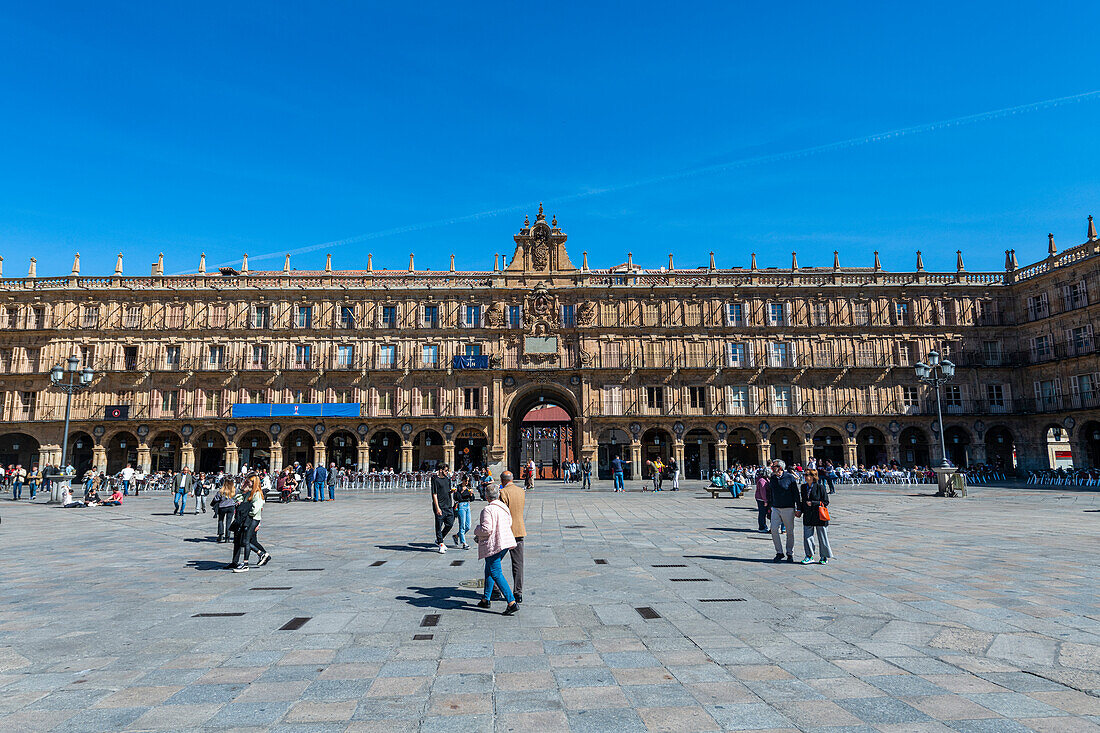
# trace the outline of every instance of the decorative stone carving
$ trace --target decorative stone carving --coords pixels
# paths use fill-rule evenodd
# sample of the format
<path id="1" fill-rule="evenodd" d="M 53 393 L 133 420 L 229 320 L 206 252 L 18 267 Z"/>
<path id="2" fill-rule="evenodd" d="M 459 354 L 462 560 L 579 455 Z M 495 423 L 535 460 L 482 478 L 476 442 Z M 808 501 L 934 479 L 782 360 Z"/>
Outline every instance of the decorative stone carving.
<path id="1" fill-rule="evenodd" d="M 576 325 L 580 327 L 588 327 L 594 325 L 596 318 L 596 305 L 590 301 L 586 301 L 578 307 L 576 315 Z"/>
<path id="2" fill-rule="evenodd" d="M 490 307 L 486 313 L 487 322 L 490 327 L 501 328 L 505 325 L 505 312 L 504 305 L 500 302 L 494 302 Z"/>
<path id="3" fill-rule="evenodd" d="M 549 268 L 549 230 L 543 225 L 536 228 L 534 236 L 534 243 L 531 255 L 531 263 L 535 270 L 544 270 Z"/>

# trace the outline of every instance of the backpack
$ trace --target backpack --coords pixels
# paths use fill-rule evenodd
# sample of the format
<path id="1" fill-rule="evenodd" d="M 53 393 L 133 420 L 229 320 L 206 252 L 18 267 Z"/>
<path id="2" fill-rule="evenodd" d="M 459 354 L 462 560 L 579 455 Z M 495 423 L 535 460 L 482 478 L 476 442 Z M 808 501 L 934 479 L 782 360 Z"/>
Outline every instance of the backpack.
<path id="1" fill-rule="evenodd" d="M 235 529 L 240 529 L 244 527 L 246 521 L 250 518 L 250 513 L 254 503 L 250 500 L 246 499 L 236 505 L 234 518 L 231 527 Z"/>

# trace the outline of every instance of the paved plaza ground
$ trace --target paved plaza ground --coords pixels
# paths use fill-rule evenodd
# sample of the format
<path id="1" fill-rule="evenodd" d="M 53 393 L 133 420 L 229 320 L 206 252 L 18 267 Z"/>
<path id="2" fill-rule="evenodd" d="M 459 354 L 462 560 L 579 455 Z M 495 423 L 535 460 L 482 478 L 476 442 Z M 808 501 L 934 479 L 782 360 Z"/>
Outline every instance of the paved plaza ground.
<path id="1" fill-rule="evenodd" d="M 827 567 L 773 564 L 771 539 L 757 533 L 752 499 L 711 499 L 695 487 L 676 494 L 585 492 L 546 482 L 528 494 L 526 600 L 516 618 L 475 608 L 481 571 L 475 549 L 435 554 L 427 494 L 355 496 L 324 504 L 266 505 L 260 537 L 275 557 L 269 566 L 238 575 L 223 570 L 230 546 L 215 544 L 212 515 L 172 517 L 169 497 L 144 495 L 120 507 L 72 510 L 0 501 L 0 731 L 111 731 L 115 730 L 446 731 L 694 731 L 733 730 L 888 731 L 1100 731 L 1099 493 L 978 487 L 967 500 L 933 499 L 930 486 L 843 488 L 833 500 L 831 538 L 838 559 Z M 309 618 L 298 629 L 280 629 L 294 618 Z"/>

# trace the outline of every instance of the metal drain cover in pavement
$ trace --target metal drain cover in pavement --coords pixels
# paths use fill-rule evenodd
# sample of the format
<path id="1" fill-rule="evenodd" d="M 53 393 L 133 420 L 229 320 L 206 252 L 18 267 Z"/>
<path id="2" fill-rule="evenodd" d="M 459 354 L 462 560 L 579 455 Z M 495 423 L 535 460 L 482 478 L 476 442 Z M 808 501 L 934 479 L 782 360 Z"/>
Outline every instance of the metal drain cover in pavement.
<path id="1" fill-rule="evenodd" d="M 473 579 L 459 582 L 459 586 L 466 588 L 484 589 L 484 581 L 483 577 L 478 579 Z"/>
<path id="2" fill-rule="evenodd" d="M 661 618 L 660 614 L 655 611 L 652 607 L 638 607 L 634 609 L 645 619 L 650 620 Z"/>
<path id="3" fill-rule="evenodd" d="M 672 582 L 710 582 L 710 579 L 706 578 L 670 578 L 669 580 Z"/>

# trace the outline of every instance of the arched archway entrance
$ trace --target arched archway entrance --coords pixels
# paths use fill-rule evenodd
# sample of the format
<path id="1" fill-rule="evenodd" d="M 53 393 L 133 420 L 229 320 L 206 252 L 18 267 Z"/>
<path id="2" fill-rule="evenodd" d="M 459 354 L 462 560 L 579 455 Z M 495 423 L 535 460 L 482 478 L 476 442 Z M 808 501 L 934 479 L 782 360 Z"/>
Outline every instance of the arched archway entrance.
<path id="1" fill-rule="evenodd" d="M 969 465 L 969 455 L 970 437 L 966 430 L 958 426 L 953 426 L 946 429 L 944 436 L 948 459 L 953 465 L 960 468 L 964 468 Z"/>
<path id="2" fill-rule="evenodd" d="M 458 469 L 464 469 L 483 466 L 485 462 L 485 454 L 488 443 L 484 432 L 476 428 L 468 428 L 460 431 L 455 439 L 455 464 Z"/>
<path id="3" fill-rule="evenodd" d="M 690 479 L 706 479 L 717 466 L 716 460 L 715 439 L 707 429 L 696 428 L 687 432 L 684 438 L 684 464 L 681 468 L 684 477 Z"/>
<path id="4" fill-rule="evenodd" d="M 622 463 L 624 480 L 630 480 L 632 471 L 629 454 L 630 438 L 626 431 L 616 428 L 609 428 L 598 434 L 597 473 L 597 478 L 601 480 L 609 480 L 613 479 L 611 462 L 614 458 L 618 457 Z"/>
<path id="5" fill-rule="evenodd" d="M 284 466 L 291 466 L 296 462 L 303 466 L 314 461 L 314 437 L 307 430 L 297 429 L 289 433 L 284 439 L 282 444 L 283 448 Z"/>
<path id="6" fill-rule="evenodd" d="M 0 463 L 5 468 L 10 465 L 20 465 L 30 473 L 33 466 L 39 463 L 39 443 L 35 438 L 23 433 L 10 433 L 0 437 Z"/>
<path id="7" fill-rule="evenodd" d="M 116 474 L 128 464 L 137 469 L 138 464 L 137 459 L 138 439 L 131 433 L 123 431 L 112 436 L 108 442 L 107 449 L 107 458 L 106 473 L 110 475 Z"/>
<path id="8" fill-rule="evenodd" d="M 558 389 L 544 387 L 529 392 L 515 400 L 509 411 L 510 446 L 508 466 L 517 478 L 521 476 L 520 466 L 532 460 L 535 464 L 538 478 L 557 478 L 561 476 L 560 466 L 563 461 L 572 461 L 578 454 L 577 437 L 573 422 L 577 414 L 574 408 L 572 396 L 561 393 Z"/>
<path id="9" fill-rule="evenodd" d="M 1085 465 L 1091 468 L 1100 468 L 1100 422 L 1090 421 L 1083 426 L 1080 441 Z"/>
<path id="10" fill-rule="evenodd" d="M 990 465 L 1003 471 L 1014 472 L 1016 466 L 1014 442 L 1012 433 L 1005 426 L 996 426 L 988 431 L 986 435 L 986 449 L 987 459 Z"/>
<path id="11" fill-rule="evenodd" d="M 730 431 L 727 438 L 727 463 L 732 466 L 738 464 L 745 466 L 757 465 L 759 461 L 759 447 L 756 435 L 751 429 L 740 427 Z"/>
<path id="12" fill-rule="evenodd" d="M 68 445 L 68 454 L 66 461 L 74 467 L 76 476 L 81 477 L 92 467 L 94 441 L 88 433 L 80 431 L 70 435 Z"/>
<path id="13" fill-rule="evenodd" d="M 400 450 L 402 443 L 397 431 L 387 430 L 380 430 L 373 434 L 368 443 L 370 471 L 380 471 L 388 468 L 395 472 L 400 472 Z"/>
<path id="14" fill-rule="evenodd" d="M 224 471 L 226 454 L 226 447 L 227 443 L 224 437 L 217 431 L 207 431 L 200 436 L 194 444 L 198 451 L 197 470 L 204 473 Z"/>
<path id="15" fill-rule="evenodd" d="M 908 467 L 919 466 L 926 467 L 930 465 L 930 459 L 929 448 L 926 434 L 920 428 L 910 427 L 902 431 L 899 436 L 899 448 L 901 464 Z"/>
<path id="16" fill-rule="evenodd" d="M 661 428 L 651 428 L 643 433 L 641 441 L 642 453 L 642 479 L 650 479 L 652 476 L 647 464 L 658 459 L 667 466 L 671 453 L 671 435 L 665 430 Z"/>
<path id="17" fill-rule="evenodd" d="M 339 468 L 346 469 L 356 467 L 358 462 L 358 441 L 354 434 L 346 430 L 337 430 L 326 441 L 326 454 L 329 465 L 334 464 Z"/>
<path id="18" fill-rule="evenodd" d="M 158 434 L 149 444 L 151 465 L 151 470 L 155 472 L 166 471 L 176 471 L 180 470 L 181 446 L 180 438 L 174 433 L 165 431 Z"/>
<path id="19" fill-rule="evenodd" d="M 826 461 L 830 461 L 835 465 L 841 465 L 844 461 L 843 438 L 838 430 L 831 428 L 822 428 L 814 434 L 812 454 L 821 465 Z"/>
<path id="20" fill-rule="evenodd" d="M 413 440 L 413 455 L 412 459 L 414 471 L 430 471 L 434 470 L 444 463 L 444 451 L 442 434 L 432 429 L 426 429 L 416 434 Z"/>
<path id="21" fill-rule="evenodd" d="M 1047 427 L 1044 434 L 1044 444 L 1048 467 L 1052 469 L 1069 469 L 1074 465 L 1071 447 L 1068 434 L 1060 425 L 1052 424 Z"/>
<path id="22" fill-rule="evenodd" d="M 772 459 L 782 459 L 788 468 L 796 465 L 798 458 L 801 454 L 800 450 L 801 442 L 796 433 L 788 428 L 780 428 L 772 432 L 770 439 Z"/>
<path id="23" fill-rule="evenodd" d="M 886 440 L 884 434 L 876 428 L 866 427 L 857 434 L 857 461 L 859 465 L 868 466 L 885 464 L 888 459 Z"/>
<path id="24" fill-rule="evenodd" d="M 243 435 L 237 442 L 240 451 L 239 461 L 241 469 L 269 470 L 271 463 L 271 441 L 267 434 L 258 430 L 252 430 Z"/>

